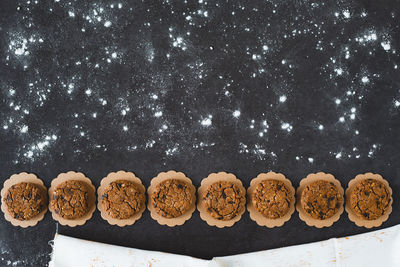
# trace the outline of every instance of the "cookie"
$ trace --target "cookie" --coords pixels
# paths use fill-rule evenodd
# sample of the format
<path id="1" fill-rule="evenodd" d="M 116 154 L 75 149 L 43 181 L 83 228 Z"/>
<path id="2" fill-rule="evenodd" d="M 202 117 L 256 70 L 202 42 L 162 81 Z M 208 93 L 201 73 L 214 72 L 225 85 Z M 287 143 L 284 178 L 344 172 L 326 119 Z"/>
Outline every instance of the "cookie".
<path id="1" fill-rule="evenodd" d="M 307 177 L 301 180 L 296 192 L 297 198 L 296 208 L 298 212 L 300 219 L 310 226 L 313 226 L 318 228 L 329 227 L 334 223 L 340 219 L 340 217 L 344 210 L 344 191 L 339 180 L 335 179 L 334 175 L 326 173 L 319 172 L 307 175 Z"/>
<path id="2" fill-rule="evenodd" d="M 201 185 L 198 189 L 198 195 L 199 197 L 197 205 L 197 209 L 199 210 L 201 219 L 211 226 L 215 226 L 219 228 L 230 227 L 240 220 L 245 210 L 246 198 L 246 191 L 243 186 L 241 181 L 232 173 L 220 172 L 210 174 L 201 181 Z"/>
<path id="3" fill-rule="evenodd" d="M 85 182 L 77 180 L 68 180 L 60 184 L 54 189 L 52 197 L 50 201 L 50 205 L 53 211 L 60 216 L 65 219 L 69 219 L 70 220 L 80 218 L 85 215 L 88 211 L 89 207 L 88 198 L 89 191 L 87 186 Z"/>
<path id="4" fill-rule="evenodd" d="M 101 197 L 101 202 L 105 211 L 107 212 L 110 217 L 121 220 L 130 218 L 135 214 L 142 210 L 145 204 L 145 197 L 144 193 L 134 182 L 126 180 L 117 180 L 110 183 L 105 189 Z"/>
<path id="5" fill-rule="evenodd" d="M 247 195 L 249 200 L 247 203 L 247 209 L 252 220 L 256 222 L 260 226 L 264 226 L 269 228 L 278 227 L 289 221 L 295 209 L 295 191 L 290 180 L 280 173 L 269 172 L 267 173 L 261 173 L 255 178 L 251 180 L 249 188 L 247 190 Z"/>
<path id="6" fill-rule="evenodd" d="M 291 190 L 285 186 L 285 184 L 281 181 L 269 179 L 260 182 L 255 188 L 252 195 L 251 200 L 253 205 L 257 211 L 265 217 L 269 219 L 277 219 L 282 217 L 288 213 L 290 209 L 290 206 L 294 198 Z"/>
<path id="7" fill-rule="evenodd" d="M 244 211 L 246 201 L 245 197 L 245 193 L 235 183 L 227 181 L 219 181 L 212 184 L 207 188 L 202 197 L 203 202 L 207 211 L 212 217 L 216 219 L 225 221 L 233 218 L 240 214 Z"/>
<path id="8" fill-rule="evenodd" d="M 140 178 L 136 177 L 134 173 L 120 170 L 122 171 L 112 172 L 102 179 L 97 190 L 98 198 L 99 200 L 97 206 L 100 212 L 101 217 L 110 224 L 122 227 L 129 225 L 133 225 L 136 221 L 140 219 L 146 207 L 145 202 L 145 189 Z"/>
<path id="9" fill-rule="evenodd" d="M 46 187 L 44 186 L 43 181 L 34 174 L 23 172 L 21 173 L 12 175 L 10 178 L 4 181 L 4 186 L 1 191 L 1 209 L 4 213 L 5 219 L 15 226 L 19 226 L 24 228 L 36 225 L 39 221 L 43 219 L 45 214 L 47 211 L 47 206 L 48 200 Z"/>
<path id="10" fill-rule="evenodd" d="M 176 218 L 182 215 L 188 211 L 192 206 L 194 200 L 192 196 L 191 189 L 187 183 L 183 181 L 175 179 L 171 179 L 161 182 L 155 186 L 155 190 L 151 193 L 152 204 L 156 212 L 160 215 L 166 218 Z"/>
<path id="11" fill-rule="evenodd" d="M 357 184 L 354 188 L 350 196 L 350 203 L 351 207 L 357 216 L 363 219 L 368 220 L 373 220 L 377 219 L 383 215 L 389 206 L 391 201 L 390 202 L 391 195 L 385 185 L 381 182 L 377 180 L 371 179 L 365 179 Z"/>
<path id="12" fill-rule="evenodd" d="M 190 219 L 195 209 L 196 196 L 195 194 L 196 190 L 191 181 L 184 173 L 171 170 L 167 172 L 162 172 L 152 179 L 149 187 L 147 191 L 148 195 L 148 201 L 147 208 L 149 209 L 151 217 L 161 225 L 165 225 L 172 227 L 184 224 L 188 220 Z"/>
<path id="13" fill-rule="evenodd" d="M 6 194 L 3 199 L 7 207 L 9 214 L 15 219 L 23 221 L 32 219 L 38 215 L 46 208 L 47 202 L 47 195 L 44 189 L 33 183 L 22 182 L 13 185 L 8 189 Z"/>
<path id="14" fill-rule="evenodd" d="M 393 201 L 392 194 L 392 190 L 389 184 L 381 175 L 372 173 L 366 173 L 364 174 L 358 174 L 355 178 L 350 181 L 346 190 L 346 209 L 349 219 L 358 226 L 367 228 L 378 227 L 387 220 L 392 211 L 392 205 Z"/>
<path id="15" fill-rule="evenodd" d="M 344 200 L 343 196 L 333 182 L 322 180 L 317 180 L 307 185 L 303 191 L 301 195 L 301 205 L 304 211 L 311 217 L 315 219 L 324 220 L 330 218 L 338 212 L 340 208 L 343 204 Z"/>

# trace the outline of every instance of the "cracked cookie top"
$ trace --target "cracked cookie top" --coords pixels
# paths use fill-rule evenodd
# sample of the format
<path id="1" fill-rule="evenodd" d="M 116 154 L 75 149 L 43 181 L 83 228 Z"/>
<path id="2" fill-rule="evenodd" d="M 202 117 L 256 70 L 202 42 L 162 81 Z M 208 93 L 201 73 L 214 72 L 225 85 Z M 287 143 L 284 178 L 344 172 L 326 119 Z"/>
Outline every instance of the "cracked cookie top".
<path id="1" fill-rule="evenodd" d="M 66 219 L 75 219 L 80 218 L 86 214 L 90 208 L 89 205 L 89 193 L 88 188 L 85 182 L 77 180 L 68 180 L 58 185 L 55 189 L 53 193 L 53 197 L 50 201 L 50 205 L 51 205 L 55 213 Z"/>
<path id="2" fill-rule="evenodd" d="M 151 195 L 152 200 L 152 204 L 158 214 L 166 218 L 176 218 L 182 215 L 188 211 L 192 206 L 194 202 L 193 195 L 190 186 L 185 182 L 181 180 L 175 179 L 168 179 L 156 185 L 155 189 Z"/>
<path id="3" fill-rule="evenodd" d="M 366 179 L 359 182 L 354 188 L 350 196 L 350 205 L 356 215 L 361 218 L 367 220 L 373 220 L 377 219 L 383 215 L 389 206 L 391 201 L 391 196 L 389 191 L 387 187 L 381 182 L 377 180 L 373 179 Z"/>
<path id="4" fill-rule="evenodd" d="M 229 220 L 233 218 L 242 213 L 245 207 L 246 200 L 245 196 L 245 192 L 239 188 L 236 184 L 228 181 L 220 181 L 212 184 L 207 188 L 203 195 L 203 201 L 207 211 L 213 218 L 224 221 Z"/>
<path id="5" fill-rule="evenodd" d="M 253 205 L 260 214 L 267 218 L 272 219 L 277 219 L 282 217 L 287 214 L 290 209 L 290 205 L 293 200 L 292 192 L 288 189 L 282 181 L 275 180 L 271 179 L 267 179 L 260 182 L 255 188 L 251 200 Z"/>
<path id="6" fill-rule="evenodd" d="M 145 195 L 135 183 L 131 181 L 125 180 L 115 180 L 108 185 L 105 189 L 101 197 L 101 201 L 105 211 L 107 212 L 110 217 L 117 219 L 127 219 L 131 217 L 138 212 L 144 207 L 145 203 Z"/>
<path id="7" fill-rule="evenodd" d="M 15 219 L 22 221 L 29 220 L 33 218 L 42 212 L 46 206 L 47 199 L 47 195 L 45 191 L 40 187 L 32 183 L 22 182 L 13 185 L 9 188 L 3 199 L 4 203 L 5 202 L 10 215 Z"/>
<path id="8" fill-rule="evenodd" d="M 305 213 L 315 219 L 324 220 L 329 218 L 336 214 L 339 210 L 342 205 L 344 200 L 342 195 L 337 188 L 333 182 L 322 180 L 317 180 L 307 185 L 303 191 L 301 195 L 301 205 L 305 212 Z"/>

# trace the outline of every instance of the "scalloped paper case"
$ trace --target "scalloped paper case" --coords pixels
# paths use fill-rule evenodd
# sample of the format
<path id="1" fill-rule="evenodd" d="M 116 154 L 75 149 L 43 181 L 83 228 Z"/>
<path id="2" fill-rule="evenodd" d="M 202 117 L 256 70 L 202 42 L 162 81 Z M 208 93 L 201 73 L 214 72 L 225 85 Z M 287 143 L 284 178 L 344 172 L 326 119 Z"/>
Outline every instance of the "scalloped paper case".
<path id="1" fill-rule="evenodd" d="M 348 215 L 350 221 L 354 222 L 358 226 L 367 228 L 378 227 L 384 222 L 388 219 L 392 211 L 392 202 L 393 204 L 392 190 L 389 185 L 389 184 L 382 176 L 378 174 L 374 174 L 369 172 L 370 173 L 360 174 L 353 179 L 349 182 L 348 187 L 345 194 L 346 196 L 346 204 L 345 208 Z M 377 219 L 373 220 L 364 220 L 356 215 L 350 205 L 350 196 L 355 186 L 360 182 L 366 179 L 374 179 L 379 181 L 383 183 L 388 189 L 391 195 L 389 207 L 382 216 Z"/>
<path id="2" fill-rule="evenodd" d="M 198 198 L 197 209 L 199 210 L 201 219 L 207 222 L 207 224 L 211 226 L 215 226 L 219 228 L 229 227 L 233 226 L 236 222 L 240 220 L 242 216 L 245 211 L 245 209 L 239 214 L 235 217 L 230 220 L 225 221 L 216 219 L 211 216 L 207 211 L 202 200 L 202 197 L 204 193 L 210 185 L 216 182 L 222 181 L 226 181 L 231 182 L 235 184 L 242 190 L 244 195 L 246 195 L 246 191 L 241 182 L 234 174 L 230 173 L 222 172 L 212 173 L 206 178 L 202 179 L 201 185 L 198 189 Z"/>
<path id="3" fill-rule="evenodd" d="M 290 180 L 286 178 L 283 174 L 279 173 L 271 172 L 266 173 L 261 173 L 255 178 L 251 180 L 250 185 L 247 191 L 247 195 L 248 199 L 247 204 L 247 210 L 249 211 L 250 217 L 255 222 L 260 226 L 265 226 L 269 228 L 278 227 L 282 226 L 286 222 L 290 219 L 295 210 L 295 191 Z M 264 180 L 275 180 L 283 182 L 287 188 L 291 191 L 292 195 L 292 203 L 290 203 L 290 208 L 288 212 L 283 217 L 275 219 L 271 219 L 264 217 L 261 213 L 257 211 L 252 202 L 252 195 L 257 185 Z"/>
<path id="4" fill-rule="evenodd" d="M 340 219 L 340 217 L 344 210 L 343 203 L 337 213 L 328 219 L 322 220 L 315 219 L 308 215 L 303 209 L 301 205 L 301 196 L 304 189 L 307 185 L 315 181 L 320 180 L 324 180 L 329 182 L 333 182 L 338 189 L 340 193 L 344 196 L 344 190 L 339 182 L 332 174 L 329 174 L 322 172 L 315 173 L 309 174 L 306 178 L 302 179 L 296 193 L 297 197 L 296 208 L 299 214 L 300 219 L 310 226 L 314 226 L 318 228 L 329 227 L 334 223 Z"/>
<path id="5" fill-rule="evenodd" d="M 145 205 L 136 213 L 128 219 L 116 219 L 111 217 L 104 208 L 102 204 L 101 197 L 109 184 L 117 180 L 127 180 L 135 183 L 139 187 L 141 191 L 144 195 L 146 191 L 140 179 L 131 172 L 119 171 L 117 172 L 113 172 L 109 173 L 106 177 L 101 180 L 101 184 L 97 191 L 98 198 L 98 202 L 97 207 L 99 209 L 102 218 L 112 225 L 116 225 L 121 227 L 134 224 L 138 220 L 140 219 L 147 205 Z"/>
<path id="6" fill-rule="evenodd" d="M 48 191 L 49 193 L 49 210 L 51 211 L 53 219 L 57 221 L 62 225 L 67 225 L 71 227 L 75 227 L 76 226 L 85 224 L 87 220 L 89 220 L 92 216 L 92 215 L 96 208 L 95 201 L 96 203 L 95 188 L 90 179 L 86 177 L 83 173 L 71 171 L 65 173 L 60 173 L 56 178 L 52 180 L 51 185 Z M 70 180 L 76 180 L 85 182 L 88 187 L 88 204 L 90 208 L 86 214 L 80 218 L 74 219 L 66 219 L 55 213 L 50 204 L 50 202 L 53 197 L 53 192 L 57 186 L 64 182 Z"/>
<path id="7" fill-rule="evenodd" d="M 194 211 L 195 210 L 196 198 L 195 194 L 196 190 L 191 181 L 184 173 L 171 170 L 167 172 L 162 172 L 152 179 L 149 187 L 147 191 L 148 195 L 148 204 L 147 206 L 150 212 L 151 217 L 155 220 L 161 225 L 166 225 L 170 227 L 182 225 L 191 218 Z M 176 218 L 166 218 L 157 213 L 153 206 L 153 202 L 151 196 L 157 184 L 170 179 L 175 179 L 180 180 L 188 184 L 190 187 L 193 199 L 192 206 L 186 213 Z"/>
<path id="8" fill-rule="evenodd" d="M 40 221 L 44 218 L 44 216 L 47 211 L 47 205 L 43 210 L 43 211 L 33 218 L 29 220 L 25 220 L 23 221 L 15 219 L 10 215 L 7 207 L 3 199 L 9 188 L 13 185 L 18 183 L 25 182 L 32 183 L 42 188 L 46 193 L 47 190 L 42 181 L 35 174 L 23 172 L 21 173 L 12 175 L 11 177 L 4 182 L 4 186 L 1 192 L 1 209 L 4 213 L 5 219 L 15 226 L 19 226 L 23 228 L 34 226 Z"/>

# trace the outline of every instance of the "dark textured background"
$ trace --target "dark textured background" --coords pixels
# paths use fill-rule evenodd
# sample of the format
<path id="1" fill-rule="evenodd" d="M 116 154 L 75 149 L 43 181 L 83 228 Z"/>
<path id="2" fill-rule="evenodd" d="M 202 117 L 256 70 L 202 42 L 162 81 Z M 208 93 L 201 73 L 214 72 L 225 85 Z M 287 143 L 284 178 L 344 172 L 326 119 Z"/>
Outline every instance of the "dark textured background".
<path id="1" fill-rule="evenodd" d="M 400 189 L 399 168 L 400 114 L 399 1 L 293 1 L 246 1 L 240 2 L 214 1 L 110 1 L 3 1 L 0 6 L 0 175 L 3 182 L 12 174 L 24 171 L 36 173 L 49 186 L 52 179 L 62 172 L 70 170 L 83 171 L 97 187 L 101 179 L 110 171 L 127 170 L 135 172 L 147 186 L 158 172 L 173 169 L 185 172 L 196 185 L 211 172 L 222 171 L 234 172 L 247 185 L 258 173 L 270 170 L 284 173 L 295 185 L 310 172 L 323 171 L 333 173 L 345 186 L 356 174 L 370 171 L 382 174 L 390 183 L 394 191 L 394 211 L 382 228 L 400 223 L 398 193 Z M 133 226 L 121 228 L 108 225 L 96 211 L 93 218 L 80 228 L 58 227 L 60 233 L 81 238 L 137 248 L 170 252 L 205 258 L 281 247 L 366 232 L 349 221 L 345 213 L 331 228 L 319 229 L 305 226 L 296 213 L 282 228 L 269 229 L 257 226 L 247 214 L 231 228 L 221 229 L 210 227 L 200 219 L 198 213 L 182 226 L 173 228 L 161 226 L 151 219 L 148 212 Z M 0 266 L 43 266 L 47 264 L 51 248 L 48 244 L 55 234 L 56 224 L 48 214 L 36 227 L 21 229 L 0 218 Z"/>

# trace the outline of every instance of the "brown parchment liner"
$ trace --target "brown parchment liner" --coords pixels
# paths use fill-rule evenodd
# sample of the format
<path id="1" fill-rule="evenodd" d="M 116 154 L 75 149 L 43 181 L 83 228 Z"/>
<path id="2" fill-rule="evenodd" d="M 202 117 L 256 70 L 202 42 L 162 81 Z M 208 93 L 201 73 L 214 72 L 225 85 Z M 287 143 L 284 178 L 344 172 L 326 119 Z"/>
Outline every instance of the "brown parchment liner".
<path id="1" fill-rule="evenodd" d="M 246 191 L 241 182 L 234 174 L 230 173 L 222 172 L 212 173 L 206 178 L 201 181 L 201 185 L 198 189 L 198 198 L 197 209 L 199 210 L 201 219 L 207 222 L 207 224 L 211 226 L 215 226 L 219 228 L 230 227 L 234 225 L 238 221 L 242 218 L 241 217 L 245 211 L 245 207 L 242 212 L 235 217 L 230 220 L 222 221 L 224 220 L 218 220 L 212 217 L 207 211 L 203 201 L 202 196 L 209 186 L 216 182 L 222 181 L 226 181 L 231 182 L 237 185 L 242 191 L 245 197 L 246 195 Z"/>
<path id="2" fill-rule="evenodd" d="M 315 219 L 308 215 L 303 209 L 301 205 L 301 196 L 304 189 L 307 185 L 315 181 L 320 180 L 324 180 L 330 182 L 332 181 L 344 198 L 344 190 L 341 185 L 340 181 L 336 179 L 332 174 L 328 174 L 323 172 L 319 172 L 310 174 L 305 178 L 301 180 L 300 184 L 296 191 L 297 199 L 296 208 L 299 214 L 300 219 L 310 226 L 314 226 L 318 228 L 328 227 L 332 225 L 334 222 L 338 221 L 340 217 L 344 210 L 343 203 L 336 214 L 329 218 L 324 220 Z"/>
<path id="3" fill-rule="evenodd" d="M 247 190 L 247 210 L 249 211 L 250 217 L 255 222 L 260 226 L 265 226 L 269 228 L 278 227 L 282 226 L 286 222 L 290 219 L 295 210 L 295 190 L 290 180 L 286 178 L 283 174 L 279 173 L 271 172 L 266 173 L 261 173 L 255 178 L 250 181 L 250 186 Z M 290 205 L 289 211 L 283 217 L 275 219 L 271 219 L 264 217 L 261 213 L 257 211 L 252 202 L 252 195 L 257 185 L 264 180 L 275 180 L 283 182 L 286 187 L 290 190 L 292 197 L 292 201 Z"/>
<path id="4" fill-rule="evenodd" d="M 170 227 L 181 225 L 183 225 L 186 221 L 190 219 L 195 209 L 196 199 L 195 194 L 196 190 L 191 181 L 184 173 L 171 170 L 167 172 L 162 172 L 152 179 L 149 187 L 147 191 L 148 195 L 148 203 L 147 208 L 149 209 L 151 217 L 155 220 L 161 225 L 166 225 Z M 171 179 L 176 179 L 185 182 L 189 185 L 193 199 L 192 207 L 188 211 L 182 215 L 176 218 L 166 218 L 157 213 L 153 206 L 153 202 L 151 196 L 156 187 L 156 185 L 164 181 Z"/>
<path id="5" fill-rule="evenodd" d="M 1 209 L 4 213 L 5 219 L 15 226 L 19 226 L 23 228 L 34 226 L 40 221 L 44 218 L 44 216 L 47 211 L 47 206 L 44 207 L 43 211 L 33 218 L 29 220 L 18 220 L 12 217 L 9 212 L 6 204 L 3 199 L 9 188 L 13 185 L 23 182 L 31 183 L 36 185 L 43 189 L 46 194 L 47 190 L 42 181 L 36 175 L 31 173 L 21 172 L 22 173 L 12 175 L 11 177 L 4 182 L 4 186 L 1 192 Z"/>
<path id="6" fill-rule="evenodd" d="M 138 186 L 140 191 L 144 194 L 146 193 L 145 187 L 143 185 L 140 179 L 131 172 L 119 171 L 117 172 L 111 172 L 104 178 L 101 181 L 100 187 L 97 190 L 98 199 L 97 208 L 99 209 L 102 218 L 112 225 L 116 225 L 121 227 L 134 224 L 137 220 L 141 218 L 142 214 L 146 208 L 146 204 L 136 213 L 128 219 L 116 219 L 111 217 L 103 207 L 101 197 L 109 184 L 117 180 L 125 180 L 133 182 L 134 184 Z"/>
<path id="7" fill-rule="evenodd" d="M 369 172 L 370 173 L 360 174 L 353 179 L 349 182 L 348 187 L 345 194 L 346 198 L 346 203 L 345 208 L 348 215 L 348 218 L 358 226 L 367 228 L 378 227 L 384 222 L 388 219 L 392 211 L 392 202 L 393 204 L 392 190 L 388 183 L 382 176 L 378 174 L 374 174 Z M 383 183 L 388 189 L 390 193 L 390 202 L 389 206 L 383 215 L 377 219 L 373 220 L 365 220 L 357 216 L 351 207 L 350 202 L 350 196 L 353 191 L 354 187 L 360 182 L 366 179 L 374 179 L 379 181 Z"/>
<path id="8" fill-rule="evenodd" d="M 85 224 L 87 220 L 89 220 L 92 216 L 92 215 L 96 208 L 95 201 L 96 203 L 95 188 L 90 179 L 86 177 L 83 173 L 71 171 L 65 173 L 60 173 L 56 178 L 52 180 L 51 185 L 48 191 L 49 193 L 49 210 L 51 211 L 53 219 L 57 221 L 62 225 L 67 225 L 71 227 L 75 227 L 76 226 Z M 80 218 L 74 219 L 66 219 L 55 213 L 50 204 L 50 202 L 53 197 L 53 193 L 56 187 L 60 184 L 69 180 L 77 180 L 85 182 L 87 186 L 88 190 L 88 204 L 89 208 L 86 214 Z"/>

